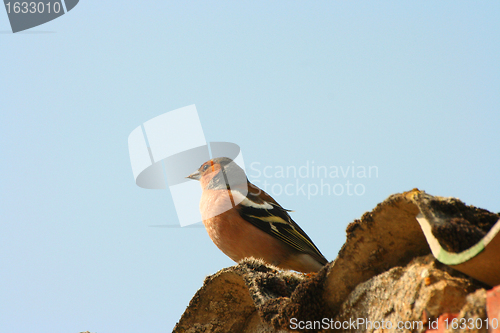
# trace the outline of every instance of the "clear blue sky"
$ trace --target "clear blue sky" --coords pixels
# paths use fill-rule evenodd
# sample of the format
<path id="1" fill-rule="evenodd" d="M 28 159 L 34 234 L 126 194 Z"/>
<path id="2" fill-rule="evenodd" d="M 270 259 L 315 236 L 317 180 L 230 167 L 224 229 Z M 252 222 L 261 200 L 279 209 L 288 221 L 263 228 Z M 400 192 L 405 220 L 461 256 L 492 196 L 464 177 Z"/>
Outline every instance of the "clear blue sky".
<path id="1" fill-rule="evenodd" d="M 150 226 L 179 223 L 169 190 L 144 190 L 134 184 L 126 140 L 133 129 L 154 116 L 195 103 L 207 141 L 228 141 L 240 145 L 251 181 L 284 187 L 289 184 L 321 185 L 354 184 L 362 195 L 336 194 L 271 193 L 285 207 L 294 210 L 293 216 L 330 261 L 334 259 L 345 239 L 345 226 L 391 194 L 417 187 L 435 195 L 458 197 L 467 203 L 499 212 L 500 154 L 500 5 L 499 1 L 467 2 L 344 2 L 166 2 L 81 1 L 69 14 L 23 33 L 11 34 L 6 12 L 0 13 L 0 143 L 2 180 L 0 190 L 0 321 L 3 332 L 62 333 L 86 331 L 102 333 L 170 332 L 206 276 L 233 264 L 211 241 L 203 228 L 159 228 Z M 366 178 L 350 175 L 336 177 L 280 177 L 279 168 L 308 166 L 375 167 L 378 173 Z"/>

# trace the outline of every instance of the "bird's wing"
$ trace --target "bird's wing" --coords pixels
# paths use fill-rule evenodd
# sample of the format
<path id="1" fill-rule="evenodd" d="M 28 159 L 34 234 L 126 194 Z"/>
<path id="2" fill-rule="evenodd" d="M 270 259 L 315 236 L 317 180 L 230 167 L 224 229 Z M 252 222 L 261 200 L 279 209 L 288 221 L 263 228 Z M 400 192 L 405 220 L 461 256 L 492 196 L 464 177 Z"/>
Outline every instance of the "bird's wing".
<path id="1" fill-rule="evenodd" d="M 325 264 L 328 262 L 304 231 L 292 220 L 288 213 L 289 211 L 280 206 L 273 198 L 263 191 L 257 188 L 252 184 L 245 199 L 238 204 L 236 208 L 241 217 L 263 231 L 282 241 L 298 251 L 309 254 L 319 262 Z M 235 193 L 232 191 L 234 195 L 241 195 L 241 192 Z"/>

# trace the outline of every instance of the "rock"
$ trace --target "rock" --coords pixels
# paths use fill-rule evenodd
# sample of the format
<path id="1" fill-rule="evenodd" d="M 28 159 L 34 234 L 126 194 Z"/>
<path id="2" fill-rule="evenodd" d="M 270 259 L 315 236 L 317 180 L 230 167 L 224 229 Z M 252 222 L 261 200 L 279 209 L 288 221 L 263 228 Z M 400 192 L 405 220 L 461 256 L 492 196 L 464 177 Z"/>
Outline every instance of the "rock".
<path id="1" fill-rule="evenodd" d="M 417 190 L 393 195 L 347 227 L 346 241 L 336 258 L 316 274 L 303 274 L 287 271 L 282 271 L 259 260 L 247 258 L 235 266 L 224 269 L 206 279 L 200 290 L 195 295 L 174 329 L 175 333 L 186 332 L 325 332 L 335 329 L 342 332 L 483 332 L 485 327 L 451 327 L 458 321 L 484 321 L 486 317 L 486 285 L 439 262 L 431 255 L 428 243 L 416 218 L 423 208 L 432 219 L 438 213 L 440 221 L 464 218 L 481 232 L 491 226 L 491 213 L 464 204 L 455 199 L 433 197 Z M 496 297 L 490 304 L 500 304 Z M 437 202 L 427 206 L 425 200 Z M 466 212 L 475 211 L 480 215 L 471 215 Z M 487 217 L 474 220 L 474 216 Z"/>
<path id="2" fill-rule="evenodd" d="M 466 302 L 468 294 L 481 286 L 469 278 L 451 275 L 436 261 L 432 255 L 418 257 L 413 260 L 405 267 L 395 267 L 357 286 L 342 305 L 339 313 L 333 320 L 343 322 L 353 318 L 364 319 L 356 329 L 347 329 L 342 332 L 371 332 L 381 328 L 396 329 L 400 326 L 414 332 L 423 332 L 427 330 L 428 324 L 439 317 L 443 313 L 449 313 L 459 312 Z M 368 326 L 367 322 L 372 322 Z"/>

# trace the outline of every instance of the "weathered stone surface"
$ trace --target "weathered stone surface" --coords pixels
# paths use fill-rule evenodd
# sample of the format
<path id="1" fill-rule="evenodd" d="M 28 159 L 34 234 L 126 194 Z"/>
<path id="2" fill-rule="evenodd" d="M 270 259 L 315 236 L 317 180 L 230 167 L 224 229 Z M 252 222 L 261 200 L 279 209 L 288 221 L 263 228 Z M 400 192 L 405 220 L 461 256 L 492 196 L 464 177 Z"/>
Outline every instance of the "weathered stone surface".
<path id="1" fill-rule="evenodd" d="M 208 332 L 257 332 L 261 333 L 268 332 L 282 332 L 278 329 L 274 329 L 270 323 L 274 309 L 281 308 L 273 305 L 278 304 L 280 300 L 288 300 L 297 285 L 305 279 L 303 275 L 292 272 L 280 272 L 274 267 L 265 265 L 261 260 L 247 259 L 238 265 L 224 269 L 213 275 L 206 278 L 203 286 L 194 296 L 173 332 L 183 333 Z M 267 316 L 268 320 L 263 320 L 263 316 Z"/>
<path id="2" fill-rule="evenodd" d="M 347 239 L 339 253 L 338 257 L 334 260 L 328 273 L 329 277 L 325 287 L 325 299 L 332 310 L 336 312 L 352 290 L 359 284 L 393 267 L 404 265 L 411 261 L 414 257 L 429 254 L 430 249 L 418 223 L 415 218 L 420 210 L 407 194 L 397 194 L 391 196 L 370 212 L 363 215 L 361 219 L 353 222 L 347 226 Z"/>
<path id="3" fill-rule="evenodd" d="M 405 325 L 413 332 L 425 332 L 428 323 L 443 313 L 452 313 L 459 312 L 466 302 L 468 294 L 479 287 L 472 280 L 466 277 L 452 276 L 436 261 L 432 255 L 415 258 L 405 267 L 395 267 L 357 286 L 343 304 L 335 320 L 343 322 L 353 318 L 361 318 L 371 322 L 371 325 L 363 324 L 354 329 L 348 329 L 343 332 L 374 332 L 380 327 L 391 328 L 397 332 L 403 332 Z"/>
<path id="4" fill-rule="evenodd" d="M 440 327 L 435 332 L 483 332 L 483 328 L 473 330 L 460 328 L 445 330 L 443 322 L 447 319 L 450 325 L 453 318 L 457 320 L 482 320 L 486 318 L 486 300 L 485 285 L 436 261 L 430 253 L 429 246 L 416 217 L 421 211 L 422 199 L 431 197 L 417 189 L 406 193 L 393 195 L 347 227 L 347 239 L 337 258 L 315 274 L 306 275 L 280 270 L 261 261 L 250 258 L 243 260 L 239 265 L 224 269 L 206 279 L 203 286 L 195 295 L 173 332 L 328 332 L 337 323 L 350 322 L 363 318 L 374 323 L 391 323 L 391 329 L 373 326 L 343 327 L 339 332 L 422 332 L 436 328 L 439 319 Z M 447 198 L 432 197 L 445 203 L 463 206 L 461 202 Z M 403 328 L 396 328 L 401 321 Z M 404 324 L 414 326 L 405 329 Z"/>

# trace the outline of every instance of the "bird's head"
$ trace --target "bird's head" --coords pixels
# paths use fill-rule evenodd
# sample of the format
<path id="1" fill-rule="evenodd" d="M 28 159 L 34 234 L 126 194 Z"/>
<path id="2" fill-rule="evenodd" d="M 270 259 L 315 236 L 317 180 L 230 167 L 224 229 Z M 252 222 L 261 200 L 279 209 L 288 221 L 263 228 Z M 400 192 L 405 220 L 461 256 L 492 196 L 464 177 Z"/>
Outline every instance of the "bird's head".
<path id="1" fill-rule="evenodd" d="M 244 170 L 235 163 L 232 159 L 225 157 L 218 157 L 210 160 L 202 164 L 198 170 L 186 177 L 190 179 L 199 180 L 203 189 L 209 189 L 213 190 L 234 188 L 240 185 L 246 185 L 248 181 Z"/>

